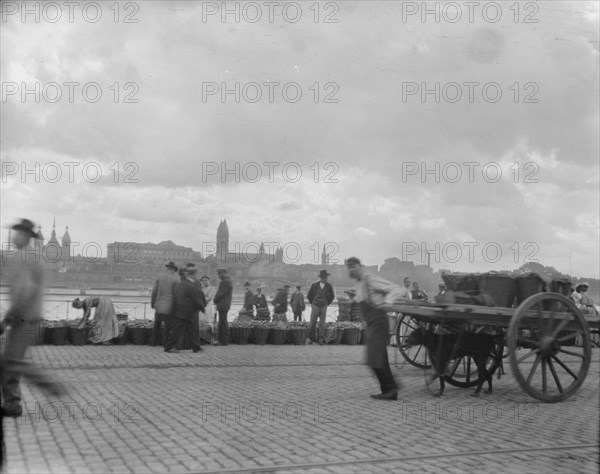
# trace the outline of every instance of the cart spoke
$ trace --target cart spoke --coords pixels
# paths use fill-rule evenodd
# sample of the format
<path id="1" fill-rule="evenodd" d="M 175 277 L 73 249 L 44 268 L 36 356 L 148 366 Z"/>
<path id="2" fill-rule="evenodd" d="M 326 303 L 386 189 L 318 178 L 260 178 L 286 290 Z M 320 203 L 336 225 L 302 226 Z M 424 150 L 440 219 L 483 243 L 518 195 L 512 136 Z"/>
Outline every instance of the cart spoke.
<path id="1" fill-rule="evenodd" d="M 582 359 L 584 359 L 585 358 L 583 354 L 577 353 L 570 351 L 565 350 L 561 348 L 559 351 L 560 352 L 578 357 Z"/>
<path id="2" fill-rule="evenodd" d="M 547 391 L 547 376 L 546 363 L 546 359 L 544 356 L 542 359 L 542 392 L 545 394 Z"/>
<path id="3" fill-rule="evenodd" d="M 423 346 L 419 345 L 417 350 L 413 359 L 415 362 L 417 359 L 419 354 L 421 349 L 422 349 Z"/>
<path id="4" fill-rule="evenodd" d="M 554 355 L 551 357 L 568 373 L 569 373 L 576 381 L 578 377 L 560 360 Z"/>
<path id="5" fill-rule="evenodd" d="M 517 364 L 519 364 L 525 360 L 533 355 L 538 353 L 538 349 L 532 349 L 531 351 L 518 359 L 517 360 Z"/>
<path id="6" fill-rule="evenodd" d="M 530 384 L 533 377 L 537 368 L 542 357 L 540 354 L 537 354 L 537 356 L 535 362 L 534 362 L 527 379 L 527 383 Z"/>
<path id="7" fill-rule="evenodd" d="M 564 342 L 570 339 L 577 337 L 580 333 L 579 331 L 575 331 L 577 332 L 570 333 L 566 335 L 560 337 L 555 340 L 559 342 Z"/>
<path id="8" fill-rule="evenodd" d="M 451 369 L 450 370 L 449 377 L 453 377 L 462 359 L 463 358 L 458 358 L 457 360 L 456 358 Z"/>
<path id="9" fill-rule="evenodd" d="M 466 382 L 468 383 L 470 382 L 471 364 L 471 358 L 469 357 L 467 357 L 467 361 L 466 378 Z"/>
<path id="10" fill-rule="evenodd" d="M 548 359 L 547 362 L 555 382 L 560 393 L 563 393 L 563 389 L 551 359 Z"/>
<path id="11" fill-rule="evenodd" d="M 571 318 L 570 314 L 569 317 L 562 320 L 554 330 L 551 336 L 555 340 L 557 336 L 564 327 L 570 322 Z"/>

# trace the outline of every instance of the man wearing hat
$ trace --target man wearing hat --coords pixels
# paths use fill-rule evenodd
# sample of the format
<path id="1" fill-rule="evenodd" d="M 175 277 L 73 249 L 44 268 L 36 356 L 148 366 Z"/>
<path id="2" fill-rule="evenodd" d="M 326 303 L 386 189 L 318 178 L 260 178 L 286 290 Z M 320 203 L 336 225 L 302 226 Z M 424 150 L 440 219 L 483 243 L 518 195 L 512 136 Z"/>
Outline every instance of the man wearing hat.
<path id="1" fill-rule="evenodd" d="M 319 320 L 318 334 L 317 339 L 321 345 L 325 344 L 324 338 L 325 336 L 325 324 L 327 308 L 333 301 L 335 297 L 334 291 L 332 285 L 326 280 L 330 274 L 325 270 L 321 270 L 319 274 L 320 280 L 312 284 L 307 295 L 307 299 L 311 305 L 311 316 L 309 328 L 309 338 L 305 343 L 310 344 L 315 341 L 315 330 L 317 319 Z"/>
<path id="2" fill-rule="evenodd" d="M 302 314 L 306 308 L 306 306 L 303 293 L 301 291 L 301 286 L 297 285 L 295 290 L 290 299 L 290 304 L 294 317 L 294 321 L 303 321 Z"/>
<path id="3" fill-rule="evenodd" d="M 273 301 L 274 309 L 273 322 L 287 322 L 288 298 L 290 287 L 291 286 L 286 284 L 284 287 L 280 288 L 276 296 Z"/>
<path id="4" fill-rule="evenodd" d="M 227 345 L 228 343 L 229 330 L 227 318 L 231 306 L 233 287 L 231 279 L 228 275 L 226 268 L 218 268 L 217 273 L 220 280 L 219 286 L 213 300 L 216 306 L 219 318 L 219 320 L 217 332 L 219 345 Z"/>
<path id="5" fill-rule="evenodd" d="M 199 312 L 204 310 L 206 306 L 206 299 L 195 278 L 197 270 L 195 264 L 189 263 L 181 270 L 182 276 L 181 281 L 175 285 L 172 313 L 172 326 L 167 336 L 164 352 L 179 352 L 174 348 L 181 334 L 185 334 L 189 338 L 194 353 L 201 351 L 198 329 L 198 320 Z"/>
<path id="6" fill-rule="evenodd" d="M 254 302 L 253 303 L 257 310 L 257 319 L 262 320 L 270 320 L 270 316 L 268 308 L 268 305 L 266 297 L 262 292 L 265 284 L 261 284 L 257 289 L 257 293 L 254 298 Z"/>
<path id="7" fill-rule="evenodd" d="M 255 318 L 254 317 L 254 294 L 251 289 L 251 285 L 250 282 L 245 282 L 244 286 L 246 290 L 244 296 L 244 301 L 242 310 L 245 316 L 251 319 Z"/>
<path id="8" fill-rule="evenodd" d="M 170 330 L 171 324 L 171 313 L 173 305 L 175 285 L 181 281 L 178 275 L 178 268 L 172 261 L 165 265 L 166 273 L 158 277 L 154 285 L 151 295 L 151 308 L 155 310 L 155 315 L 151 343 L 152 346 L 163 345 Z M 165 323 L 165 339 L 160 341 L 160 329 L 163 322 Z"/>
<path id="9" fill-rule="evenodd" d="M 363 318 L 367 325 L 367 364 L 372 368 L 380 384 L 381 394 L 371 395 L 372 398 L 386 400 L 397 400 L 397 393 L 398 387 L 394 380 L 389 364 L 387 349 L 389 333 L 389 319 L 386 311 L 381 307 L 390 304 L 402 297 L 401 288 L 394 284 L 377 276 L 365 272 L 359 258 L 351 257 L 346 262 L 350 278 L 356 279 L 356 298 L 361 308 Z"/>
<path id="10" fill-rule="evenodd" d="M 32 251 L 30 244 L 37 234 L 34 230 L 34 225 L 30 220 L 22 219 L 16 224 L 11 227 L 13 233 L 12 243 L 16 247 L 16 251 L 6 263 L 5 268 L 9 272 L 10 298 L 10 305 L 4 317 L 3 324 L 11 327 L 11 331 L 7 333 L 2 356 L 3 363 L 7 366 L 2 375 L 2 396 L 3 404 L 2 408 L 3 416 L 12 417 L 20 417 L 22 413 L 21 394 L 19 385 L 20 373 L 19 369 L 13 370 L 7 367 L 19 367 L 22 363 L 28 347 L 33 341 L 35 334 L 34 326 L 42 320 L 42 297 L 43 293 L 42 282 L 43 271 L 39 262 L 39 255 Z"/>

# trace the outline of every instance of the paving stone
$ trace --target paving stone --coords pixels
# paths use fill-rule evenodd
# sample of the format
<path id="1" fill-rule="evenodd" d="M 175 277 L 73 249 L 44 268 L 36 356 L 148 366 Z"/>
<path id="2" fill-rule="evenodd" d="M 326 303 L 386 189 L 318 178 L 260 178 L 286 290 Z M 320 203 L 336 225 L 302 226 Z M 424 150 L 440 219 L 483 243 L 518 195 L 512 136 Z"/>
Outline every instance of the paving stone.
<path id="1" fill-rule="evenodd" d="M 597 387 L 600 380 L 599 349 L 594 349 L 595 358 L 584 384 L 576 394 L 564 403 L 540 404 L 522 391 L 505 366 L 507 374 L 494 381 L 494 395 L 472 399 L 469 390 L 447 386 L 443 398 L 432 398 L 425 389 L 422 371 L 406 364 L 392 369 L 397 379 L 402 381 L 402 400 L 391 402 L 371 400 L 368 394 L 376 392 L 376 383 L 367 367 L 362 365 L 364 346 L 328 346 L 316 349 L 306 346 L 249 346 L 207 347 L 201 358 L 185 352 L 168 358 L 159 349 L 145 346 L 98 347 L 94 346 L 36 346 L 31 349 L 31 361 L 66 383 L 72 401 L 83 407 L 101 407 L 103 418 L 94 424 L 77 411 L 71 422 L 65 412 L 61 423 L 44 420 L 6 420 L 7 472 L 78 472 L 87 468 L 91 472 L 196 472 L 243 468 L 279 467 L 275 472 L 353 473 L 420 472 L 598 472 L 598 447 L 522 452 L 518 450 L 595 443 L 599 436 Z M 23 397 L 29 407 L 57 401 L 23 381 Z M 473 456 L 468 453 L 487 450 L 489 454 Z M 499 414 L 494 421 L 485 416 Z M 301 470 L 293 466 L 310 464 Z M 462 418 L 458 417 L 457 406 L 461 408 Z M 349 464 L 327 464 L 342 461 Z M 516 451 L 494 452 L 503 449 Z"/>

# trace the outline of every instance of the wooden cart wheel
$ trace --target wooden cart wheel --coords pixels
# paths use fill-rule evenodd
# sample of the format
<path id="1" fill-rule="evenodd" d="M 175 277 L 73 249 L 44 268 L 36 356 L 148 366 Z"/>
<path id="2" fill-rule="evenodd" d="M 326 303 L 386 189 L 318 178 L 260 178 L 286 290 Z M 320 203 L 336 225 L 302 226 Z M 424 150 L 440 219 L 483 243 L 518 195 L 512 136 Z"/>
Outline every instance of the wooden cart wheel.
<path id="1" fill-rule="evenodd" d="M 557 293 L 539 293 L 528 298 L 517 308 L 510 322 L 507 338 L 512 371 L 520 386 L 531 396 L 545 402 L 557 402 L 565 400 L 575 393 L 582 384 L 587 374 L 591 359 L 590 331 L 587 323 L 580 311 L 570 299 Z M 578 339 L 582 339 L 582 347 L 568 344 Z M 517 352 L 518 347 L 524 349 Z"/>
<path id="2" fill-rule="evenodd" d="M 405 347 L 405 343 L 408 335 L 413 331 L 420 328 L 422 323 L 409 315 L 400 316 L 396 325 L 396 336 L 399 350 L 404 359 L 412 365 L 422 369 L 427 369 L 431 368 L 431 364 L 429 362 L 427 356 L 427 351 L 425 347 L 421 345 L 408 348 Z"/>

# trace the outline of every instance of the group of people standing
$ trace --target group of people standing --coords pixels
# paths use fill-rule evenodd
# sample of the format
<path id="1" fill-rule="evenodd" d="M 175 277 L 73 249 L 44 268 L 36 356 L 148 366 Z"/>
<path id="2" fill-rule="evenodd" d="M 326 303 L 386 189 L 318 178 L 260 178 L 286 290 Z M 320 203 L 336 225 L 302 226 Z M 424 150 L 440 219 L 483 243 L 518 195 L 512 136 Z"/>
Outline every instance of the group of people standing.
<path id="1" fill-rule="evenodd" d="M 215 324 L 217 336 L 213 343 L 217 345 L 228 345 L 228 331 L 227 316 L 231 306 L 233 287 L 231 280 L 225 268 L 218 268 L 217 272 L 220 282 L 216 290 L 210 283 L 210 279 L 206 274 L 197 279 L 197 266 L 190 262 L 180 269 L 173 262 L 169 262 L 166 266 L 166 273 L 158 277 L 154 285 L 151 295 L 151 306 L 155 311 L 155 316 L 152 345 L 159 345 L 160 329 L 162 324 L 165 323 L 165 333 L 164 348 L 165 352 L 179 352 L 175 347 L 180 337 L 188 337 L 194 353 L 200 351 L 200 325 L 207 325 L 215 320 L 213 304 L 216 308 L 219 324 Z"/>
<path id="2" fill-rule="evenodd" d="M 306 297 L 311 307 L 311 311 L 309 327 L 309 337 L 306 341 L 307 345 L 317 341 L 324 345 L 326 315 L 328 306 L 334 301 L 335 295 L 333 287 L 327 280 L 330 275 L 326 270 L 321 270 L 319 274 L 319 281 L 312 284 Z M 303 314 L 307 307 L 301 285 L 297 285 L 295 291 L 290 295 L 290 285 L 285 285 L 278 289 L 278 293 L 272 301 L 273 309 L 272 322 L 287 322 L 288 309 L 292 310 L 294 321 L 303 321 Z M 252 291 L 250 282 L 245 283 L 246 290 L 243 309 L 238 320 L 253 319 L 255 306 L 258 316 L 262 310 L 268 310 L 267 301 L 262 292 L 262 287 L 258 287 L 256 296 Z M 317 321 L 319 325 L 317 330 Z"/>

